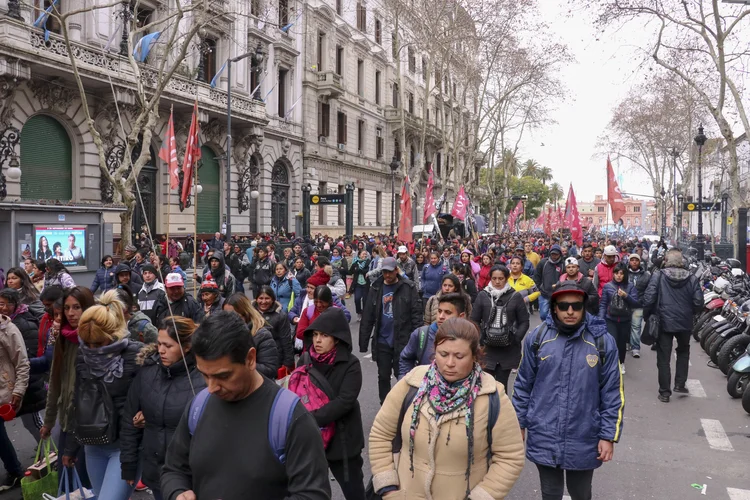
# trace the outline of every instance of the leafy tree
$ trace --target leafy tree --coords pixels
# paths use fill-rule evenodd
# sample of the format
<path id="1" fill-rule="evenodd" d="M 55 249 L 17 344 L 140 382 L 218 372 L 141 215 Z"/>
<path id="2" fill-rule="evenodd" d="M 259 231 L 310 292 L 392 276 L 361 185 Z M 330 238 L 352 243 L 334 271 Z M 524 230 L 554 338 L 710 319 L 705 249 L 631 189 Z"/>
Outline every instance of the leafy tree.
<path id="1" fill-rule="evenodd" d="M 526 219 L 534 218 L 538 216 L 542 207 L 543 207 L 549 196 L 549 188 L 539 179 L 535 177 L 524 176 L 519 178 L 515 177 L 510 179 L 510 192 L 511 196 L 527 196 L 528 200 L 526 203 Z M 515 202 L 508 205 L 511 210 L 515 207 Z"/>
<path id="2" fill-rule="evenodd" d="M 528 159 L 523 163 L 522 170 L 522 176 L 535 177 L 540 173 L 540 167 L 539 163 L 532 159 Z"/>
<path id="3" fill-rule="evenodd" d="M 538 170 L 537 174 L 542 183 L 546 185 L 547 182 L 552 180 L 553 178 L 552 172 L 551 168 L 547 167 L 542 167 Z"/>

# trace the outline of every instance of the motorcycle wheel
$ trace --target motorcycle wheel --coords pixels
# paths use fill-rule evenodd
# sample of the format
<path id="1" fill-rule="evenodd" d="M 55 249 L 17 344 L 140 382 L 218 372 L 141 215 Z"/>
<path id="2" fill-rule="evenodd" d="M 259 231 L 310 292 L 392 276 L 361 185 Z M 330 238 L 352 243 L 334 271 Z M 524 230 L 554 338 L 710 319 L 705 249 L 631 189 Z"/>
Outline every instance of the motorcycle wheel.
<path id="1" fill-rule="evenodd" d="M 725 342 L 719 352 L 716 363 L 724 374 L 728 374 L 731 367 L 734 363 L 745 351 L 748 345 L 750 345 L 750 335 L 744 334 L 733 337 L 726 342 Z"/>
<path id="2" fill-rule="evenodd" d="M 733 371 L 728 377 L 727 386 L 727 390 L 730 396 L 735 399 L 742 398 L 746 390 L 748 383 L 750 383 L 750 373 L 741 373 Z"/>
<path id="3" fill-rule="evenodd" d="M 718 364 L 718 354 L 721 348 L 729 339 L 718 336 L 717 338 L 710 347 L 709 351 L 709 355 L 711 360 L 714 364 Z"/>
<path id="4" fill-rule="evenodd" d="M 718 335 L 717 331 L 714 330 L 709 333 L 702 339 L 701 346 L 703 348 L 704 352 L 708 353 L 708 349 L 710 345 L 715 339 Z"/>
<path id="5" fill-rule="evenodd" d="M 709 323 L 703 327 L 698 333 L 698 341 L 701 346 L 702 346 L 705 341 L 706 337 L 714 330 L 713 324 Z"/>
<path id="6" fill-rule="evenodd" d="M 750 414 L 750 391 L 745 391 L 743 394 L 742 400 L 742 404 L 743 408 L 746 412 Z"/>
<path id="7" fill-rule="evenodd" d="M 692 331 L 692 335 L 695 341 L 700 341 L 700 334 L 708 322 L 713 315 L 709 313 L 705 316 L 700 318 L 696 323 Z"/>

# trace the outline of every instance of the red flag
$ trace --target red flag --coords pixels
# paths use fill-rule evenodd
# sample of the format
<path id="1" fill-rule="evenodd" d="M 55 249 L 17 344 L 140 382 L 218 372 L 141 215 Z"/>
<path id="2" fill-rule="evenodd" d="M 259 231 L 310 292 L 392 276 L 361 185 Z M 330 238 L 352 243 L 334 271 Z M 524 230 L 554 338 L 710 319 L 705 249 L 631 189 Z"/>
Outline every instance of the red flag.
<path id="1" fill-rule="evenodd" d="M 434 196 L 433 192 L 434 188 L 434 176 L 433 171 L 430 165 L 429 176 L 425 196 L 424 215 L 423 222 L 425 225 L 428 221 L 430 216 L 436 212 Z"/>
<path id="2" fill-rule="evenodd" d="M 466 216 L 467 211 L 468 199 L 465 193 L 463 185 L 461 186 L 456 196 L 453 207 L 451 213 L 455 217 L 464 220 Z"/>
<path id="3" fill-rule="evenodd" d="M 607 163 L 608 185 L 608 200 L 612 213 L 613 223 L 617 224 L 620 219 L 626 214 L 626 209 L 622 194 L 616 179 L 614 171 L 608 156 Z"/>
<path id="4" fill-rule="evenodd" d="M 519 201 L 515 208 L 511 212 L 508 219 L 509 227 L 509 232 L 514 232 L 516 223 L 518 217 L 523 211 L 523 205 L 522 201 Z"/>
<path id="5" fill-rule="evenodd" d="M 547 209 L 547 213 L 545 219 L 545 223 L 544 227 L 545 233 L 549 236 L 551 236 L 552 230 L 552 208 L 550 205 Z"/>
<path id="6" fill-rule="evenodd" d="M 398 236 L 399 240 L 407 243 L 412 242 L 413 238 L 412 211 L 412 207 L 410 195 L 410 184 L 408 176 L 405 177 L 401 192 L 400 205 L 400 218 L 398 232 Z"/>
<path id="7" fill-rule="evenodd" d="M 159 157 L 167 164 L 170 177 L 170 189 L 177 189 L 179 182 L 179 169 L 177 156 L 176 141 L 174 131 L 173 116 L 171 111 L 166 134 L 159 152 Z"/>
<path id="8" fill-rule="evenodd" d="M 569 226 L 571 230 L 571 237 L 580 247 L 583 243 L 583 233 L 578 210 L 576 198 L 571 183 L 569 190 L 568 198 L 569 212 Z"/>
<path id="9" fill-rule="evenodd" d="M 198 112 L 197 99 L 194 104 L 194 108 L 190 127 L 186 145 L 185 156 L 183 163 L 183 168 L 184 176 L 181 202 L 185 204 L 188 196 L 191 189 L 193 177 L 193 171 L 195 164 L 201 157 L 201 152 L 198 135 L 199 133 Z"/>

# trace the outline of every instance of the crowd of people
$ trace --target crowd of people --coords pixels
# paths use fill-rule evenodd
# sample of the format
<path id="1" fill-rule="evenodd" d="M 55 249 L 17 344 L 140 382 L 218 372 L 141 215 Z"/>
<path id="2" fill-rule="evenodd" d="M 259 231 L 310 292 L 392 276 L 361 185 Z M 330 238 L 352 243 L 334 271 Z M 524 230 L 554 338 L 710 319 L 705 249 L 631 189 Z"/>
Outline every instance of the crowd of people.
<path id="1" fill-rule="evenodd" d="M 687 271 L 680 249 L 645 241 L 595 238 L 579 246 L 560 235 L 496 235 L 478 239 L 400 242 L 384 236 L 316 237 L 278 243 L 262 237 L 227 243 L 218 232 L 202 256 L 203 268 L 188 269 L 199 288 L 195 297 L 185 289 L 187 275 L 178 255 L 165 255 L 160 248 L 126 246 L 118 263 L 107 254 L 90 286 L 77 285 L 66 268 L 54 258 L 41 262 L 30 258 L 8 271 L 0 297 L 0 366 L 10 382 L 0 387 L 0 404 L 9 403 L 36 441 L 52 438 L 58 445 L 62 478 L 73 468 L 99 499 L 128 500 L 134 489 L 150 489 L 157 500 L 241 499 L 251 490 L 259 498 L 330 499 L 329 469 L 347 500 L 371 498 L 505 499 L 528 460 L 538 468 L 543 500 L 562 499 L 565 482 L 572 500 L 592 499 L 592 471 L 611 459 L 623 429 L 625 357 L 639 357 L 641 328 L 652 314 L 661 317 L 661 335 L 652 348 L 657 351 L 659 400 L 669 402 L 672 391 L 686 392 L 691 318 L 703 305 L 700 283 Z M 376 362 L 380 411 L 366 434 L 358 400 L 364 380 L 356 348 Z M 0 424 L 0 456 L 8 473 L 0 491 L 18 487 L 23 470 L 4 426 Z M 677 363 L 673 386 L 670 364 L 673 337 L 677 340 Z M 365 439 L 369 439 L 370 475 L 364 469 Z M 542 324 L 530 331 L 530 318 L 538 312 Z"/>

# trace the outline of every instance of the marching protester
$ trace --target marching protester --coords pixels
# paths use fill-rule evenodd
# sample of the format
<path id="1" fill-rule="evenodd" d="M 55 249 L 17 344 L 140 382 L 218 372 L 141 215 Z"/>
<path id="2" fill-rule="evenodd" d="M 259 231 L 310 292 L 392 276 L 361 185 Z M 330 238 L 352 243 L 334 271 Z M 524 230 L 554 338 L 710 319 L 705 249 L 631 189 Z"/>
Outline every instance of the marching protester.
<path id="1" fill-rule="evenodd" d="M 352 277 L 352 284 L 349 290 L 349 295 L 354 295 L 355 309 L 358 316 L 358 321 L 361 321 L 365 303 L 369 289 L 369 281 L 366 276 L 368 270 L 371 262 L 367 250 L 361 250 L 358 255 L 353 260 L 350 269 L 350 273 Z"/>
<path id="2" fill-rule="evenodd" d="M 294 370 L 294 348 L 288 316 L 288 312 L 282 308 L 280 303 L 276 299 L 275 293 L 270 286 L 265 285 L 259 288 L 256 298 L 252 303 L 255 308 L 259 311 L 264 318 L 271 332 L 276 343 L 278 355 L 282 366 L 286 368 L 289 373 Z"/>
<path id="3" fill-rule="evenodd" d="M 609 245 L 604 248 L 601 260 L 595 267 L 593 282 L 597 289 L 599 295 L 601 298 L 604 286 L 612 280 L 615 266 L 618 262 L 619 256 L 616 247 L 612 245 Z"/>
<path id="4" fill-rule="evenodd" d="M 629 281 L 635 288 L 638 296 L 641 300 L 640 307 L 633 308 L 631 322 L 631 331 L 629 339 L 631 354 L 634 358 L 640 358 L 640 338 L 643 319 L 643 305 L 642 300 L 651 277 L 651 273 L 645 269 L 646 265 L 642 265 L 641 256 L 637 253 L 632 253 L 629 258 L 629 266 L 628 271 Z"/>
<path id="5" fill-rule="evenodd" d="M 579 271 L 586 277 L 593 280 L 595 274 L 595 270 L 600 261 L 596 258 L 594 256 L 593 246 L 589 243 L 584 243 L 581 251 L 581 255 L 578 259 Z"/>
<path id="6" fill-rule="evenodd" d="M 611 281 L 604 286 L 599 307 L 599 316 L 606 320 L 608 332 L 615 339 L 618 350 L 621 374 L 625 373 L 626 344 L 630 338 L 631 332 L 631 322 L 633 309 L 640 308 L 640 304 L 635 286 L 629 281 L 627 264 L 620 262 L 615 266 Z"/>
<path id="7" fill-rule="evenodd" d="M 52 258 L 45 261 L 46 269 L 44 287 L 51 286 L 58 286 L 64 289 L 76 286 L 66 267 L 56 258 Z"/>
<path id="8" fill-rule="evenodd" d="M 273 335 L 267 326 L 265 319 L 258 310 L 253 306 L 251 301 L 243 293 L 236 293 L 224 302 L 223 310 L 237 313 L 246 323 L 254 340 L 256 347 L 256 362 L 258 372 L 270 379 L 275 379 L 278 374 L 278 370 L 281 366 L 280 358 Z"/>
<path id="9" fill-rule="evenodd" d="M 164 284 L 157 280 L 156 271 L 155 267 L 151 264 L 144 264 L 142 267 L 143 284 L 137 294 L 137 298 L 140 311 L 144 313 L 153 323 L 156 321 L 156 312 L 155 308 L 158 301 L 167 294 Z M 130 270 L 124 272 L 130 273 Z"/>
<path id="10" fill-rule="evenodd" d="M 301 287 L 305 286 L 308 278 L 312 275 L 310 272 L 305 266 L 304 260 L 302 258 L 298 258 L 294 260 L 294 265 L 292 273 L 294 277 L 299 283 Z"/>
<path id="11" fill-rule="evenodd" d="M 151 321 L 150 318 L 138 309 L 132 293 L 127 285 L 122 285 L 116 289 L 118 299 L 123 303 L 123 314 L 126 321 L 131 340 L 149 344 L 157 342 L 158 331 Z"/>
<path id="12" fill-rule="evenodd" d="M 550 311 L 549 300 L 556 286 L 563 271 L 562 251 L 559 245 L 555 244 L 550 248 L 549 257 L 542 258 L 537 266 L 533 278 L 540 292 L 539 300 L 540 318 L 544 321 L 547 317 Z"/>
<path id="13" fill-rule="evenodd" d="M 114 278 L 115 274 L 114 270 L 113 259 L 111 255 L 105 255 L 101 261 L 101 266 L 97 271 L 93 282 L 91 288 L 92 293 L 96 293 L 100 289 L 104 292 L 114 287 Z"/>
<path id="14" fill-rule="evenodd" d="M 523 272 L 524 264 L 524 258 L 519 256 L 515 256 L 510 259 L 510 275 L 507 281 L 514 290 L 520 294 L 529 310 L 531 309 L 531 305 L 538 299 L 540 293 L 533 279 Z M 488 281 L 482 289 L 489 285 L 489 271 L 488 274 Z"/>
<path id="15" fill-rule="evenodd" d="M 440 298 L 445 294 L 458 293 L 465 296 L 467 303 L 465 307 L 467 314 L 471 314 L 471 297 L 465 294 L 458 277 L 452 274 L 447 274 L 442 279 L 440 291 L 431 297 L 426 302 L 424 313 L 424 325 L 431 325 L 437 321 Z"/>
<path id="16" fill-rule="evenodd" d="M 470 297 L 471 303 L 475 302 L 478 293 L 475 281 L 474 280 L 470 265 L 463 263 L 454 263 L 452 271 L 453 273 L 458 279 L 461 284 L 461 290 Z M 465 256 L 469 254 L 461 254 Z"/>
<path id="17" fill-rule="evenodd" d="M 293 299 L 301 294 L 301 288 L 300 284 L 295 277 L 290 276 L 288 267 L 285 262 L 281 261 L 275 264 L 275 273 L 270 283 L 270 285 L 276 294 L 277 299 L 281 305 L 283 310 L 288 311 L 293 304 Z"/>
<path id="18" fill-rule="evenodd" d="M 429 262 L 423 267 L 420 278 L 420 283 L 422 287 L 421 292 L 422 298 L 425 302 L 433 295 L 439 291 L 443 276 L 449 273 L 449 267 L 442 262 L 438 252 L 434 251 L 429 254 Z"/>
<path id="19" fill-rule="evenodd" d="M 565 272 L 560 278 L 560 283 L 567 281 L 573 281 L 577 283 L 579 287 L 585 291 L 587 295 L 586 308 L 587 312 L 595 315 L 599 315 L 599 296 L 596 289 L 591 280 L 580 271 L 579 260 L 574 257 L 568 257 L 565 261 Z"/>
<path id="20" fill-rule="evenodd" d="M 26 305 L 33 316 L 39 321 L 44 313 L 44 307 L 39 298 L 40 293 L 34 285 L 25 270 L 18 267 L 13 267 L 8 270 L 5 283 L 7 287 L 18 291 L 20 303 Z"/>
<path id="21" fill-rule="evenodd" d="M 201 321 L 204 315 L 204 310 L 200 303 L 191 295 L 185 291 L 184 282 L 181 276 L 175 273 L 171 273 L 166 276 L 164 287 L 167 292 L 163 295 L 159 294 L 155 302 L 152 323 L 158 324 L 166 317 L 171 315 L 187 317 L 198 323 Z"/>

